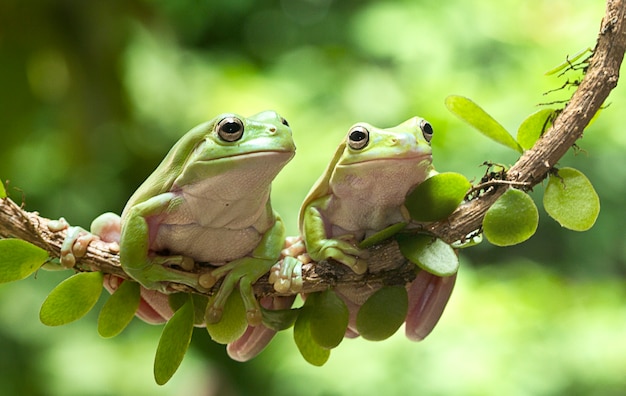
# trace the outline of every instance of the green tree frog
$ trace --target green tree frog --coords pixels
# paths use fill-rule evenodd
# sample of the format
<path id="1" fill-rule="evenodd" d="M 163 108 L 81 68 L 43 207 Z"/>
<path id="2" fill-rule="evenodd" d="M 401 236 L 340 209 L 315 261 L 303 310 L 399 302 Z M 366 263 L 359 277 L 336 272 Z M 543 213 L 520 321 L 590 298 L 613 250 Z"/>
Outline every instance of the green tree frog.
<path id="1" fill-rule="evenodd" d="M 366 251 L 358 248 L 357 244 L 368 236 L 396 223 L 409 222 L 409 216 L 404 204 L 407 194 L 433 172 L 431 148 L 429 143 L 433 134 L 432 126 L 422 118 L 415 117 L 390 129 L 380 129 L 366 123 L 358 123 L 350 128 L 345 139 L 339 146 L 326 170 L 306 197 L 300 211 L 299 224 L 308 255 L 315 261 L 332 258 L 350 267 L 355 273 L 362 274 L 367 270 Z"/>
<path id="2" fill-rule="evenodd" d="M 340 144 L 327 168 L 306 197 L 300 211 L 299 224 L 306 251 L 312 260 L 317 261 L 331 258 L 350 267 L 354 272 L 360 274 L 367 271 L 367 251 L 359 248 L 358 243 L 367 237 L 391 225 L 399 223 L 410 223 L 410 217 L 404 204 L 407 196 L 416 186 L 435 173 L 430 142 L 433 135 L 433 128 L 425 119 L 414 117 L 390 129 L 380 129 L 366 123 L 358 123 L 350 128 L 344 141 Z M 406 286 L 409 297 L 409 308 L 406 320 L 406 333 L 409 338 L 415 340 L 424 338 L 436 324 L 451 294 L 456 276 L 442 278 L 424 271 L 419 271 L 415 280 Z M 338 287 L 334 290 L 347 304 L 350 315 L 350 321 L 346 337 L 358 336 L 355 323 L 359 308 L 375 290 L 368 285 L 361 288 L 351 285 Z M 279 291 L 297 291 L 302 282 L 300 276 L 300 261 L 284 261 L 272 269 L 270 279 Z M 296 242 L 289 250 L 290 255 L 301 257 L 302 250 Z"/>
<path id="3" fill-rule="evenodd" d="M 247 118 L 234 114 L 223 114 L 192 129 L 179 140 L 156 169 L 130 198 L 123 211 L 121 218 L 106 214 L 93 221 L 92 228 L 97 230 L 121 228 L 119 237 L 120 259 L 123 270 L 146 289 L 165 292 L 168 282 L 182 283 L 197 288 L 211 288 L 219 279 L 224 278 L 208 311 L 208 321 L 216 322 L 220 320 L 225 302 L 236 286 L 240 289 L 246 309 L 249 323 L 254 326 L 261 322 L 260 307 L 251 286 L 278 261 L 285 239 L 283 222 L 273 210 L 270 201 L 270 183 L 296 152 L 291 130 L 286 120 L 273 111 L 266 111 Z M 66 252 L 71 256 L 75 249 L 78 257 L 84 252 L 70 241 Z M 212 270 L 196 263 L 207 263 L 219 267 Z M 153 293 L 153 300 L 158 302 L 164 299 Z"/>

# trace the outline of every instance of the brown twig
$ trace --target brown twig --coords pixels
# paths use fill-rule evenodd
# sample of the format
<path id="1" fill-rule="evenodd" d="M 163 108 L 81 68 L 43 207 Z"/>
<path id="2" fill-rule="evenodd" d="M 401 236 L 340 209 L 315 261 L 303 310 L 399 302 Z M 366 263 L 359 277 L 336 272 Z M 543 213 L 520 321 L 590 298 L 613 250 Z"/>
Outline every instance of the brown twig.
<path id="1" fill-rule="evenodd" d="M 506 179 L 491 183 L 484 193 L 460 207 L 445 220 L 430 224 L 424 229 L 447 242 L 461 240 L 479 230 L 486 211 L 506 189 L 513 185 L 523 186 L 528 189 L 541 182 L 557 162 L 582 135 L 584 129 L 617 84 L 620 68 L 626 47 L 626 0 L 608 0 L 596 46 L 585 75 L 578 88 L 567 105 L 554 121 L 553 125 L 531 149 L 525 152 L 506 174 Z M 370 249 L 370 270 L 364 275 L 356 275 L 345 267 L 324 261 L 306 265 L 303 272 L 305 292 L 319 291 L 338 284 L 375 287 L 382 284 L 404 284 L 414 277 L 413 265 L 406 262 L 400 253 L 395 242 L 391 241 Z M 52 257 L 58 257 L 66 232 L 52 233 L 47 228 L 48 219 L 40 217 L 37 213 L 24 211 L 10 199 L 0 200 L 0 237 L 12 237 L 26 240 L 47 250 Z M 96 270 L 126 278 L 120 266 L 118 254 L 109 250 L 108 244 L 96 240 L 89 246 L 88 253 L 77 265 L 77 270 L 88 271 Z M 254 286 L 259 295 L 275 294 L 265 276 Z M 172 285 L 173 289 L 198 292 L 180 285 Z"/>

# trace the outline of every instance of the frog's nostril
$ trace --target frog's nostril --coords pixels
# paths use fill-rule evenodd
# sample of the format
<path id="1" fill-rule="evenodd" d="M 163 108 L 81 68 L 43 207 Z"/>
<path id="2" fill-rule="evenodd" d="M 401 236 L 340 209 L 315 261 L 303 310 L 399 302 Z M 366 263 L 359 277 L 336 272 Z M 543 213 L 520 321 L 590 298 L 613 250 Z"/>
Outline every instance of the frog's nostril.
<path id="1" fill-rule="evenodd" d="M 274 127 L 270 127 L 269 130 L 270 133 L 274 133 L 276 132 L 276 128 Z"/>

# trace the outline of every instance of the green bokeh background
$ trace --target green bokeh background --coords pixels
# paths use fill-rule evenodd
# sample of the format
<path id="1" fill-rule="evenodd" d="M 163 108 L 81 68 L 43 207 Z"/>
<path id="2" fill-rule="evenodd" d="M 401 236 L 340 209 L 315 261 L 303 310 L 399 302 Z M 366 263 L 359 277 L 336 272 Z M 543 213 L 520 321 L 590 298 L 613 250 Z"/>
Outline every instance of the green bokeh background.
<path id="1" fill-rule="evenodd" d="M 578 77 L 546 77 L 543 73 L 582 49 L 594 45 L 604 10 L 603 1 L 571 0 L 374 1 L 290 0 L 275 1 L 129 0 L 125 1 L 3 0 L 0 6 L 0 176 L 12 197 L 48 218 L 66 217 L 71 224 L 86 226 L 102 211 L 120 212 L 126 200 L 181 135 L 195 125 L 225 111 L 248 115 L 267 109 L 278 110 L 292 126 L 299 153 L 274 182 L 273 203 L 287 223 L 289 234 L 295 234 L 298 206 L 351 124 L 361 120 L 386 128 L 418 114 L 434 125 L 434 161 L 438 171 L 456 171 L 474 179 L 484 174 L 483 161 L 513 164 L 516 154 L 478 134 L 449 114 L 442 103 L 449 93 L 472 97 L 512 132 L 541 103 L 566 99 L 574 91 L 568 88 L 545 97 L 541 94 Z M 221 346 L 211 342 L 205 330 L 196 330 L 191 349 L 176 376 L 163 388 L 153 384 L 152 362 L 161 328 L 134 320 L 127 332 L 109 341 L 96 334 L 95 314 L 62 328 L 48 328 L 38 323 L 38 309 L 45 296 L 67 273 L 38 272 L 36 278 L 0 286 L 0 390 L 6 395 L 366 395 L 395 394 L 454 395 L 621 395 L 626 393 L 626 241 L 624 207 L 626 192 L 626 135 L 623 130 L 625 89 L 617 86 L 600 117 L 560 164 L 581 169 L 591 180 L 600 195 L 602 210 L 594 229 L 584 233 L 569 232 L 550 219 L 541 208 L 542 186 L 535 189 L 541 220 L 537 234 L 525 244 L 503 249 L 485 243 L 462 252 L 459 281 L 437 329 L 423 343 L 411 343 L 400 333 L 383 343 L 346 339 L 321 369 L 309 365 L 300 357 L 288 331 L 281 333 L 259 357 L 245 364 L 230 361 Z"/>

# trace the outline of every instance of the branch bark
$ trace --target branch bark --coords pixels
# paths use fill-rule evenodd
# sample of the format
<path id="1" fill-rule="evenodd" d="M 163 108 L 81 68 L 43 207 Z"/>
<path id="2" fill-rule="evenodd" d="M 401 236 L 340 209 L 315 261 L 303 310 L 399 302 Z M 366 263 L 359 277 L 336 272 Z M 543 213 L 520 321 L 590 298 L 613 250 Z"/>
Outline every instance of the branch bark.
<path id="1" fill-rule="evenodd" d="M 525 152 L 507 173 L 506 180 L 515 183 L 522 183 L 531 188 L 542 181 L 559 160 L 582 135 L 584 129 L 618 82 L 619 72 L 626 48 L 626 0 L 608 0 L 594 52 L 583 80 L 569 102 L 551 126 L 533 148 Z M 404 259 L 394 241 L 389 241 L 370 249 L 370 268 L 367 274 L 357 275 L 344 266 L 324 261 L 307 265 L 303 268 L 304 292 L 308 293 L 339 285 L 367 286 L 376 288 L 381 285 L 405 284 L 415 278 L 414 265 Z M 24 239 L 48 251 L 51 257 L 59 257 L 66 232 L 54 233 L 47 229 L 48 219 L 41 217 L 35 212 L 27 212 L 7 198 L 0 201 L 0 237 Z M 447 242 L 454 242 L 480 230 L 483 217 L 488 209 L 507 188 L 495 186 L 461 206 L 446 220 L 430 224 L 425 227 L 426 231 Z M 124 278 L 128 278 L 120 266 L 119 257 L 109 244 L 95 240 L 89 247 L 87 254 L 77 265 L 76 269 L 80 271 L 99 271 Z M 265 276 L 256 283 L 255 290 L 258 295 L 275 295 Z M 200 293 L 183 285 L 171 284 L 172 289 Z"/>

